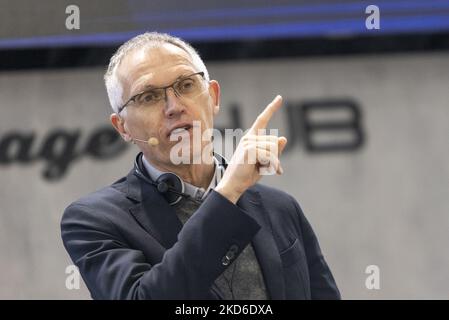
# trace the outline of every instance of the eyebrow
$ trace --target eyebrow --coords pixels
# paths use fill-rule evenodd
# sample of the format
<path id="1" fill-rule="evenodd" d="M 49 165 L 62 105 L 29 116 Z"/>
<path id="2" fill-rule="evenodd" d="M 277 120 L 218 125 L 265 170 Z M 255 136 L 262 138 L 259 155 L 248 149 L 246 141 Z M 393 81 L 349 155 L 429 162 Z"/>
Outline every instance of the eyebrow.
<path id="1" fill-rule="evenodd" d="M 145 91 L 149 89 L 156 89 L 166 87 L 164 86 L 155 86 L 150 84 L 146 84 L 142 89 L 138 90 L 138 93 Z M 178 76 L 175 80 L 170 83 L 170 85 L 179 80 L 183 78 L 188 77 L 188 76 L 193 73 L 189 73 L 185 72 L 185 73 Z"/>

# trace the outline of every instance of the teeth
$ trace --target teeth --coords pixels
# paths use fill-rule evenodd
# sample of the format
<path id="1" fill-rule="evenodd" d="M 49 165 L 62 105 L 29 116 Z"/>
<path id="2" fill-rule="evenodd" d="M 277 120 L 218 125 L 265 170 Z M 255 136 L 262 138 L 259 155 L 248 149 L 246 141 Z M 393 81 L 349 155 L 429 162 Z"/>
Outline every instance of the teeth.
<path id="1" fill-rule="evenodd" d="M 171 134 L 175 134 L 184 132 L 188 127 L 187 126 L 185 127 L 177 128 L 172 131 Z"/>

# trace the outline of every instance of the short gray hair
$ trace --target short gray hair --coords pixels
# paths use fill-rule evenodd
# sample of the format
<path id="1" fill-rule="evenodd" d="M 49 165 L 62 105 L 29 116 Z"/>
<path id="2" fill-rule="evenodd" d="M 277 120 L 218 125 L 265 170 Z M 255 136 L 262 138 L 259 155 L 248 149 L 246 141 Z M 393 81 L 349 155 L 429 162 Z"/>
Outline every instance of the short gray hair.
<path id="1" fill-rule="evenodd" d="M 119 108 L 124 102 L 122 98 L 123 90 L 122 86 L 116 74 L 116 70 L 126 55 L 135 49 L 140 49 L 150 45 L 159 46 L 168 43 L 176 46 L 184 50 L 190 55 L 193 64 L 199 71 L 203 71 L 206 80 L 209 81 L 209 75 L 206 66 L 196 50 L 191 45 L 179 38 L 164 33 L 152 32 L 147 32 L 132 38 L 119 47 L 115 54 L 111 57 L 110 62 L 104 77 L 105 84 L 110 104 L 114 112 L 117 113 Z"/>

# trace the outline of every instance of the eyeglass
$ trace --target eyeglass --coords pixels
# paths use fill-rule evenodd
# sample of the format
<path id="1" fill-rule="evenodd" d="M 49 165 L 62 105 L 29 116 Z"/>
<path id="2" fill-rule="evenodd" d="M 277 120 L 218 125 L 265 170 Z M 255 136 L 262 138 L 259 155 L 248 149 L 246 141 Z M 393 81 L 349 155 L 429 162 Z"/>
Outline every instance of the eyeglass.
<path id="1" fill-rule="evenodd" d="M 154 106 L 158 104 L 162 101 L 166 101 L 167 95 L 167 89 L 172 88 L 175 94 L 179 98 L 186 98 L 191 99 L 195 98 L 206 90 L 203 84 L 204 76 L 204 72 L 198 72 L 178 79 L 170 85 L 164 87 L 147 89 L 133 96 L 122 106 L 118 110 L 118 114 L 127 106 L 132 102 L 140 106 L 144 106 L 149 107 Z"/>

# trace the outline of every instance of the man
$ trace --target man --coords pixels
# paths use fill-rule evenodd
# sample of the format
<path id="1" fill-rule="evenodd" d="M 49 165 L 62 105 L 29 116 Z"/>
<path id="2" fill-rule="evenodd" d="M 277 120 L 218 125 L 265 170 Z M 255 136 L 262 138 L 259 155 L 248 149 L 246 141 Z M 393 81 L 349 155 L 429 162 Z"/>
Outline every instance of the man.
<path id="1" fill-rule="evenodd" d="M 293 197 L 279 190 L 258 184 L 263 169 L 271 169 L 282 175 L 279 156 L 288 141 L 283 137 L 259 134 L 282 103 L 281 96 L 276 97 L 257 118 L 251 128 L 241 139 L 229 163 L 211 149 L 211 138 L 192 142 L 195 130 L 203 133 L 213 128 L 213 118 L 219 112 L 220 90 L 218 82 L 210 79 L 206 67 L 195 50 L 181 39 L 158 33 L 146 33 L 130 40 L 119 48 L 111 60 L 105 79 L 108 95 L 114 112 L 110 117 L 113 126 L 126 141 L 133 141 L 141 150 L 130 173 L 111 185 L 72 203 L 65 211 L 61 224 L 63 242 L 72 259 L 77 266 L 94 299 L 339 299 L 340 295 L 332 275 L 324 259 L 313 231 Z M 187 163 L 174 161 L 180 152 L 172 152 L 180 145 L 188 151 Z M 192 147 L 199 142 L 200 148 Z"/>

